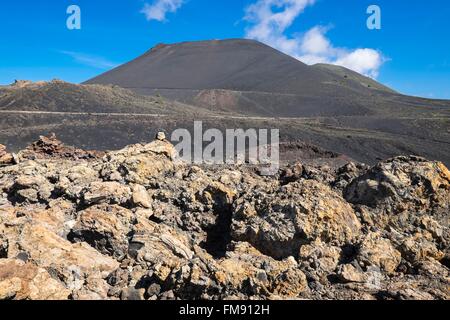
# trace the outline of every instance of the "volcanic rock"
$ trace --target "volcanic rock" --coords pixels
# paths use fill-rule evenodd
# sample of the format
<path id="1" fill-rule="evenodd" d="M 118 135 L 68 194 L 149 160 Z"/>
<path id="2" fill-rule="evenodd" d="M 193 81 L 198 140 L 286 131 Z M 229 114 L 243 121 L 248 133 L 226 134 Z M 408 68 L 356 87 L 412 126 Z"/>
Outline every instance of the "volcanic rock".
<path id="1" fill-rule="evenodd" d="M 99 204 L 103 203 L 112 204 L 125 204 L 130 200 L 131 196 L 131 191 L 129 187 L 121 184 L 117 182 L 92 182 L 82 193 L 83 202 L 87 205 Z"/>
<path id="2" fill-rule="evenodd" d="M 71 292 L 60 281 L 53 279 L 49 273 L 45 269 L 37 267 L 35 265 L 18 260 L 10 259 L 0 259 L 0 300 L 8 300 L 12 299 L 19 300 L 67 300 Z"/>
<path id="3" fill-rule="evenodd" d="M 271 193 L 257 191 L 237 201 L 233 217 L 232 233 L 235 240 L 247 241 L 266 254 L 278 259 L 298 254 L 300 246 L 319 239 L 330 244 L 344 245 L 355 239 L 360 233 L 361 226 L 351 206 L 327 186 L 321 183 L 310 180 L 295 182 L 282 187 Z"/>
<path id="4" fill-rule="evenodd" d="M 389 240 L 382 238 L 379 234 L 369 233 L 365 238 L 360 245 L 358 254 L 357 259 L 362 265 L 367 266 L 375 266 L 380 268 L 388 273 L 393 273 L 401 262 L 401 253 L 394 248 Z"/>
<path id="5" fill-rule="evenodd" d="M 128 247 L 128 239 L 127 235 L 131 230 L 131 225 L 134 219 L 132 213 L 127 209 L 114 205 L 112 206 L 94 206 L 80 212 L 76 222 L 71 231 L 69 238 L 75 242 L 86 242 L 103 254 L 113 256 L 118 259 L 127 255 Z"/>
<path id="6" fill-rule="evenodd" d="M 382 162 L 371 168 L 358 164 L 350 164 L 336 170 L 324 165 L 299 165 L 282 168 L 274 177 L 260 177 L 251 166 L 193 166 L 178 160 L 173 146 L 167 140 L 157 140 L 149 144 L 140 144 L 109 152 L 103 157 L 61 157 L 59 144 L 52 144 L 50 156 L 39 156 L 0 168 L 0 299 L 155 300 L 180 299 L 449 299 L 449 172 L 442 164 L 415 157 L 401 157 Z"/>
<path id="7" fill-rule="evenodd" d="M 97 158 L 102 156 L 101 152 L 86 151 L 72 147 L 64 145 L 61 141 L 57 139 L 54 133 L 48 137 L 40 136 L 39 140 L 30 145 L 27 149 L 19 153 L 19 159 L 32 159 L 30 160 L 38 159 L 52 158 L 71 159 L 75 160 L 80 159 L 92 159 Z"/>
<path id="8" fill-rule="evenodd" d="M 450 173 L 446 167 L 440 162 L 430 162 L 425 159 L 416 157 L 401 157 L 382 162 L 360 177 L 354 180 L 345 190 L 345 196 L 348 201 L 352 203 L 382 208 L 394 214 L 409 210 L 416 211 L 428 211 L 438 207 L 442 207 L 447 210 L 450 202 L 449 196 L 450 184 Z"/>
<path id="9" fill-rule="evenodd" d="M 6 151 L 6 147 L 5 146 L 0 144 L 0 167 L 3 166 L 10 165 L 14 163 L 14 156 Z"/>

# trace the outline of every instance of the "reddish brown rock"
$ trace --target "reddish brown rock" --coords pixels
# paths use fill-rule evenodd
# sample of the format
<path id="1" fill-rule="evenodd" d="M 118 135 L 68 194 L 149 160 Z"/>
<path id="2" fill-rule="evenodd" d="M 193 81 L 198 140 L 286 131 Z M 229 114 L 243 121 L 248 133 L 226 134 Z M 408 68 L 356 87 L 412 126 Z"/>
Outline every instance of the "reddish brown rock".
<path id="1" fill-rule="evenodd" d="M 12 165 L 15 161 L 14 157 L 12 154 L 8 153 L 5 146 L 0 144 L 0 166 Z"/>
<path id="2" fill-rule="evenodd" d="M 37 267 L 30 263 L 26 263 L 19 260 L 6 259 L 4 260 L 0 260 L 0 300 L 10 299 L 19 300 L 64 300 L 68 299 L 71 292 L 60 281 L 53 279 L 45 269 Z"/>
<path id="3" fill-rule="evenodd" d="M 54 133 L 48 137 L 42 136 L 37 141 L 32 144 L 25 150 L 19 153 L 19 158 L 22 159 L 71 159 L 75 160 L 80 159 L 97 159 L 102 157 L 105 153 L 94 151 L 86 151 L 69 146 L 64 145 L 61 141 L 57 139 Z"/>

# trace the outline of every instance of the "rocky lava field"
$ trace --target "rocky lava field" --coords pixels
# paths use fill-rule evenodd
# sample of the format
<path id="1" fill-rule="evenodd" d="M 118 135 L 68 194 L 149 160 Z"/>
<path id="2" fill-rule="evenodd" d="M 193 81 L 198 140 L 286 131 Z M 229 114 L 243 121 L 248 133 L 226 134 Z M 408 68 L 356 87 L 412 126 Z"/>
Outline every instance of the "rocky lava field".
<path id="1" fill-rule="evenodd" d="M 357 163 L 350 163 L 337 169 L 324 165 L 291 164 L 272 177 L 262 177 L 254 167 L 194 166 L 178 161 L 172 144 L 161 135 L 153 143 L 132 145 L 118 151 L 103 152 L 87 151 L 66 146 L 54 137 L 44 137 L 15 155 L 0 146 L 0 299 L 83 299 L 162 300 L 185 299 L 437 299 L 449 299 L 450 235 L 449 221 L 450 173 L 444 164 L 413 156 L 393 158 L 371 167 Z"/>

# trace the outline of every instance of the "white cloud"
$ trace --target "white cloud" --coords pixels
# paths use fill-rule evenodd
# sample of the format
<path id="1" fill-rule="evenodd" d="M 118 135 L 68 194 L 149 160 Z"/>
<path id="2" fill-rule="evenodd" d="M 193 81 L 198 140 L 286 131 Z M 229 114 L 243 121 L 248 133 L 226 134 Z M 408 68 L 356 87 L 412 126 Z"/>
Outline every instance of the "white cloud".
<path id="1" fill-rule="evenodd" d="M 108 59 L 101 57 L 84 53 L 71 51 L 61 51 L 59 52 L 70 57 L 76 62 L 85 65 L 99 69 L 111 69 L 117 66 L 118 66 L 118 64 L 108 60 Z"/>
<path id="2" fill-rule="evenodd" d="M 368 48 L 350 49 L 335 47 L 326 36 L 326 34 L 329 28 L 322 26 L 315 26 L 300 36 L 294 36 L 290 37 L 286 35 L 286 31 L 303 12 L 309 6 L 314 4 L 316 0 L 259 0 L 248 7 L 247 6 L 245 19 L 252 25 L 246 29 L 246 37 L 260 41 L 265 43 L 308 64 L 325 63 L 340 65 L 348 68 L 360 73 L 374 78 L 378 76 L 379 69 L 385 60 L 380 52 L 376 50 Z"/>
<path id="3" fill-rule="evenodd" d="M 154 20 L 162 22 L 166 20 L 166 15 L 169 13 L 174 13 L 184 4 L 185 0 L 156 0 L 151 4 L 145 3 L 144 7 L 141 12 L 145 14 L 147 20 Z"/>
<path id="4" fill-rule="evenodd" d="M 332 50 L 332 46 L 330 42 L 323 34 L 327 31 L 322 27 L 314 27 L 305 34 L 301 43 L 301 48 L 300 46 L 301 51 L 306 53 L 318 55 L 322 55 L 326 54 Z"/>
<path id="5" fill-rule="evenodd" d="M 355 50 L 340 56 L 334 63 L 348 68 L 365 75 L 375 78 L 378 76 L 378 72 L 385 59 L 383 57 L 380 52 L 370 49 L 364 48 L 366 49 L 357 49 Z"/>
<path id="6" fill-rule="evenodd" d="M 316 0 L 258 0 L 257 2 L 247 7 L 245 19 L 254 25 L 246 30 L 246 37 L 257 40 L 269 44 L 278 49 L 289 54 L 293 54 L 298 48 L 298 43 L 296 39 L 290 39 L 284 35 L 285 30 L 294 22 L 298 15 L 300 15 L 308 5 L 313 4 Z"/>

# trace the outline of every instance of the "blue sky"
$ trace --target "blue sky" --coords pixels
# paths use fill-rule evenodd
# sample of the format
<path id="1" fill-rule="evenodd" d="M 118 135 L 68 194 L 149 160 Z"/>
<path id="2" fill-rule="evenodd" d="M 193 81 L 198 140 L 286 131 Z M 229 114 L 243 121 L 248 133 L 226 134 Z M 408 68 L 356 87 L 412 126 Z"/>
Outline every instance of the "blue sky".
<path id="1" fill-rule="evenodd" d="M 129 61 L 159 43 L 173 43 L 183 41 L 251 37 L 268 43 L 308 63 L 322 61 L 341 64 L 377 78 L 381 82 L 403 93 L 433 98 L 450 98 L 450 2 L 441 0 L 279 0 L 80 0 L 53 0 L 3 1 L 0 5 L 0 84 L 9 84 L 15 79 L 48 80 L 55 78 L 73 82 L 82 82 L 117 65 Z M 373 4 L 379 5 L 382 13 L 382 30 L 368 30 L 366 8 Z M 81 30 L 68 30 L 66 26 L 67 6 L 76 4 L 81 8 Z M 162 16 L 164 11 L 154 9 L 172 8 Z M 279 23 L 275 26 L 271 23 L 276 16 Z M 148 10 L 146 16 L 142 11 L 145 6 Z"/>

